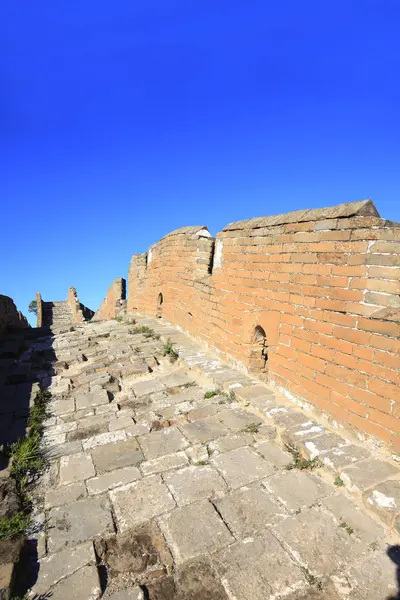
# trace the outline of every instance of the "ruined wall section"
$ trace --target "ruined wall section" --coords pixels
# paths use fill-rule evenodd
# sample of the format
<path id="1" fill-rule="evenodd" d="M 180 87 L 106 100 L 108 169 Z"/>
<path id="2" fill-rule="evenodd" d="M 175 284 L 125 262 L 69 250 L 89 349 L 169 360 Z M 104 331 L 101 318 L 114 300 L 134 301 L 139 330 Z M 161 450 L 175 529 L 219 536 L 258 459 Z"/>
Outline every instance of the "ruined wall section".
<path id="1" fill-rule="evenodd" d="M 126 280 L 122 278 L 117 278 L 112 283 L 108 290 L 106 295 L 99 308 L 93 316 L 92 320 L 101 320 L 114 318 L 126 308 Z"/>
<path id="2" fill-rule="evenodd" d="M 21 312 L 17 308 L 13 300 L 9 297 L 4 295 L 0 295 L 0 336 L 1 336 L 11 329 L 18 328 L 26 328 L 30 327 L 27 320 Z"/>
<path id="3" fill-rule="evenodd" d="M 156 316 L 161 316 L 190 330 L 193 318 L 197 323 L 203 322 L 201 313 L 205 311 L 194 283 L 203 281 L 209 286 L 211 264 L 214 241 L 207 229 L 203 225 L 179 229 L 167 235 L 149 249 L 148 254 L 134 255 L 130 265 L 128 281 L 129 292 L 128 301 L 128 312 L 136 311 Z"/>
<path id="4" fill-rule="evenodd" d="M 290 394 L 312 404 L 331 417 L 364 433 L 373 435 L 400 451 L 400 225 L 381 219 L 370 200 L 325 209 L 309 210 L 233 223 L 217 235 L 212 257 L 213 239 L 200 240 L 195 234 L 172 233 L 151 248 L 151 260 L 137 278 L 138 259 L 131 262 L 128 306 L 148 314 L 161 314 L 213 348 L 224 358 L 269 380 Z M 203 250 L 205 270 L 198 272 L 195 260 Z M 162 311 L 157 306 L 157 294 L 163 292 Z"/>

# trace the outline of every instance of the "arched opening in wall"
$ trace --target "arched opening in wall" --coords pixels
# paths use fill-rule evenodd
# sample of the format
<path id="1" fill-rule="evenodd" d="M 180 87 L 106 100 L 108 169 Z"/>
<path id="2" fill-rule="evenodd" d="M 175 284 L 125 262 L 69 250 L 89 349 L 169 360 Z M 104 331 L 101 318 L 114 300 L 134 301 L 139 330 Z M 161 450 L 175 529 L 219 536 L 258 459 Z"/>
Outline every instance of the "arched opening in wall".
<path id="1" fill-rule="evenodd" d="M 265 330 L 259 325 L 257 325 L 254 330 L 253 337 L 253 341 L 251 354 L 250 359 L 250 365 L 251 369 L 256 371 L 267 372 L 268 350 L 267 339 Z"/>
<path id="2" fill-rule="evenodd" d="M 157 299 L 157 315 L 160 319 L 162 317 L 163 305 L 164 300 L 163 298 L 163 294 L 160 292 Z"/>

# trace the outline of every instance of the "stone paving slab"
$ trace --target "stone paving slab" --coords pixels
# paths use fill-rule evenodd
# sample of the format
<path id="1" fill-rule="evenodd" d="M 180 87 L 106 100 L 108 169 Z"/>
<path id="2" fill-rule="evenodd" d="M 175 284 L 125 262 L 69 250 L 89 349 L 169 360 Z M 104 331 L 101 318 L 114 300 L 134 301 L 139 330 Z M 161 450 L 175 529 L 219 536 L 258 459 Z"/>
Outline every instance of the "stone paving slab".
<path id="1" fill-rule="evenodd" d="M 233 541 L 231 534 L 220 518 L 213 506 L 207 499 L 178 508 L 164 516 L 159 518 L 158 522 L 174 557 L 175 561 L 179 564 L 200 555 L 213 552 Z"/>
<path id="2" fill-rule="evenodd" d="M 189 466 L 171 473 L 166 473 L 163 478 L 178 505 L 183 505 L 191 503 L 204 498 L 216 498 L 228 490 L 227 486 L 225 482 L 216 470 L 209 466 Z"/>
<path id="3" fill-rule="evenodd" d="M 77 326 L 73 332 L 57 334 L 53 341 L 59 353 L 54 387 L 61 392 L 52 403 L 55 412 L 46 425 L 47 452 L 52 463 L 42 479 L 36 512 L 46 531 L 34 534 L 39 558 L 39 575 L 34 591 L 39 594 L 52 593 L 55 598 L 105 598 L 119 600 L 309 600 L 383 600 L 394 591 L 399 495 L 398 465 L 373 457 L 364 445 L 350 442 L 289 403 L 281 394 L 207 355 L 194 343 L 156 319 L 137 319 L 162 336 L 160 340 L 127 333 L 131 326 L 115 321 Z M 288 441 L 306 458 L 318 457 L 323 465 L 312 471 L 297 469 L 285 446 Z M 116 553 L 101 568 L 104 593 L 100 590 L 93 543 L 111 545 Z M 169 336 L 181 356 L 175 364 L 163 358 L 162 349 Z M 234 390 L 236 398 L 220 395 L 205 399 L 205 391 L 217 389 Z M 146 565 L 143 572 L 132 574 L 135 560 Z M 154 540 L 148 532 L 158 524 L 161 530 Z M 161 545 L 170 558 L 165 562 L 160 557 Z M 114 547 L 108 540 L 119 540 Z"/>
<path id="4" fill-rule="evenodd" d="M 162 482 L 158 476 L 153 475 L 140 481 L 129 484 L 116 489 L 110 492 L 110 497 L 116 514 L 119 530 L 123 532 L 132 527 L 143 523 L 155 517 L 172 510 L 175 506 L 175 502 L 168 489 Z"/>
<path id="5" fill-rule="evenodd" d="M 232 598 L 237 598 L 243 600 L 267 600 L 287 595 L 290 591 L 306 587 L 306 581 L 300 568 L 282 547 L 278 540 L 267 530 L 263 536 L 237 542 L 217 555 L 217 568 L 225 587 Z"/>
<path id="6" fill-rule="evenodd" d="M 92 497 L 61 506 L 53 508 L 49 511 L 49 521 L 48 546 L 50 552 L 56 552 L 63 549 L 68 546 L 73 548 L 77 545 L 100 535 L 104 535 L 114 531 L 113 521 L 111 516 L 110 507 L 107 499 L 103 497 Z"/>
<path id="7" fill-rule="evenodd" d="M 220 471 L 228 485 L 233 489 L 267 477 L 274 472 L 273 466 L 269 464 L 254 451 L 248 447 L 242 447 L 219 455 L 212 459 L 212 463 Z"/>
<path id="8" fill-rule="evenodd" d="M 98 475 L 106 472 L 115 470 L 126 466 L 137 465 L 144 459 L 143 454 L 135 437 L 124 441 L 114 442 L 109 444 L 101 445 L 96 447 L 91 450 L 91 455 Z"/>
<path id="9" fill-rule="evenodd" d="M 188 442 L 178 429 L 174 427 L 170 427 L 165 429 L 147 434 L 138 438 L 141 448 L 146 459 L 152 459 L 184 449 L 188 446 Z"/>

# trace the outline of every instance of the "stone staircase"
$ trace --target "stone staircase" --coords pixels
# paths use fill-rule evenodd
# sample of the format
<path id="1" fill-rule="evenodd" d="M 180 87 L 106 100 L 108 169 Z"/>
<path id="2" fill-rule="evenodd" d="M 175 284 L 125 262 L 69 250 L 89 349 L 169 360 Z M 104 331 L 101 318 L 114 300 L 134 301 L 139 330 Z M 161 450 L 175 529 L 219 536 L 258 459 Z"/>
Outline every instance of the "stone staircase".
<path id="1" fill-rule="evenodd" d="M 54 327 L 63 326 L 71 324 L 73 320 L 73 315 L 71 307 L 67 301 L 56 301 L 52 302 L 43 302 L 43 326 Z"/>

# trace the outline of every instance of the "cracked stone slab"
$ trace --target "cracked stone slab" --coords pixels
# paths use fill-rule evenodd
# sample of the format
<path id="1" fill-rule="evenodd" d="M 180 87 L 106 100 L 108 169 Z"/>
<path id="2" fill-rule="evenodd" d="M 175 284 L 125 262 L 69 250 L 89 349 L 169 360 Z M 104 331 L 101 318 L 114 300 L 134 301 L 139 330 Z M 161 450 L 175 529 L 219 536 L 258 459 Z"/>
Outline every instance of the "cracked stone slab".
<path id="1" fill-rule="evenodd" d="M 142 480 L 121 487 L 111 491 L 110 496 L 116 516 L 119 530 L 123 532 L 136 525 L 139 525 L 174 508 L 175 502 L 168 489 L 162 482 L 158 476 L 154 475 Z"/>
<path id="2" fill-rule="evenodd" d="M 302 572 L 278 541 L 270 532 L 265 531 L 262 536 L 247 539 L 236 543 L 216 554 L 217 570 L 221 577 L 223 585 L 228 592 L 229 597 L 242 600 L 271 600 L 284 597 L 291 591 L 305 587 L 305 580 Z"/>
<path id="3" fill-rule="evenodd" d="M 262 419 L 256 415 L 242 409 L 235 409 L 232 408 L 223 410 L 216 415 L 216 419 L 221 422 L 225 426 L 233 431 L 240 431 L 244 429 L 248 426 L 253 424 L 258 426 L 262 423 Z"/>
<path id="4" fill-rule="evenodd" d="M 94 476 L 95 474 L 94 466 L 90 454 L 82 452 L 60 457 L 60 485 L 65 485 L 86 479 Z"/>
<path id="5" fill-rule="evenodd" d="M 191 443 L 204 443 L 225 435 L 230 431 L 213 416 L 189 423 L 180 427 L 183 433 Z"/>
<path id="6" fill-rule="evenodd" d="M 94 566 L 85 566 L 71 575 L 57 583 L 51 591 L 51 597 L 57 598 L 57 600 L 71 600 L 72 597 L 75 600 L 96 600 L 100 599 L 102 595 L 97 568 Z"/>
<path id="7" fill-rule="evenodd" d="M 363 497 L 365 506 L 379 515 L 379 517 L 400 533 L 400 480 L 390 480 L 376 486 L 364 492 Z"/>
<path id="8" fill-rule="evenodd" d="M 268 491 L 272 494 L 290 511 L 296 511 L 305 507 L 310 506 L 325 497 L 333 493 L 333 489 L 316 476 L 299 470 L 291 470 L 275 474 L 263 483 Z"/>
<path id="9" fill-rule="evenodd" d="M 291 454 L 287 452 L 282 450 L 274 443 L 267 441 L 263 441 L 255 444 L 255 450 L 263 456 L 267 461 L 271 463 L 276 467 L 280 468 L 285 467 L 292 462 L 293 458 Z"/>
<path id="10" fill-rule="evenodd" d="M 184 452 L 176 452 L 159 457 L 142 463 L 140 467 L 144 475 L 146 476 L 163 472 L 185 466 L 188 464 L 188 459 Z"/>
<path id="11" fill-rule="evenodd" d="M 385 481 L 387 479 L 400 474 L 400 469 L 388 462 L 377 459 L 369 459 L 371 460 L 356 463 L 345 468 L 341 471 L 340 476 L 350 488 L 354 488 L 363 493 L 367 489 Z"/>
<path id="12" fill-rule="evenodd" d="M 174 497 L 178 505 L 183 505 L 191 503 L 204 498 L 217 498 L 227 491 L 227 486 L 219 473 L 209 466 L 196 466 L 192 465 L 171 473 L 166 473 L 163 478 Z"/>
<path id="13" fill-rule="evenodd" d="M 243 433 L 231 433 L 227 435 L 213 440 L 208 443 L 208 447 L 212 453 L 218 454 L 230 451 L 252 443 L 253 442 L 253 438 L 251 434 Z"/>
<path id="14" fill-rule="evenodd" d="M 135 438 L 132 437 L 127 440 L 99 446 L 92 449 L 91 452 L 92 457 L 97 473 L 100 474 L 117 469 L 133 465 L 137 465 L 144 460 L 143 454 Z"/>
<path id="15" fill-rule="evenodd" d="M 81 481 L 68 485 L 64 485 L 50 490 L 46 492 L 45 499 L 45 508 L 50 508 L 73 502 L 83 498 L 86 496 L 86 489 L 84 483 Z"/>
<path id="16" fill-rule="evenodd" d="M 104 535 L 113 532 L 114 528 L 110 510 L 107 500 L 101 497 L 93 497 L 74 502 L 69 504 L 51 509 L 49 513 L 49 522 L 48 547 L 51 552 L 57 552 L 67 546 L 71 548 L 81 543 L 100 535 Z"/>
<path id="17" fill-rule="evenodd" d="M 370 453 L 367 449 L 351 444 L 347 445 L 347 446 L 335 449 L 321 456 L 320 458 L 324 465 L 331 470 L 337 473 L 346 466 L 365 459 L 369 458 Z"/>
<path id="18" fill-rule="evenodd" d="M 79 545 L 74 548 L 67 548 L 59 552 L 50 555 L 41 559 L 40 563 L 40 567 L 37 580 L 32 589 L 32 593 L 40 595 L 45 593 L 54 585 L 64 578 L 72 574 L 83 566 L 95 563 L 95 556 L 92 542 L 88 542 L 83 544 Z"/>
<path id="19" fill-rule="evenodd" d="M 380 539 L 384 536 L 384 530 L 382 526 L 377 523 L 370 517 L 366 514 L 345 496 L 341 492 L 324 499 L 323 503 L 335 516 L 339 522 L 352 529 L 357 536 L 368 544 L 370 544 Z"/>
<path id="20" fill-rule="evenodd" d="M 357 556 L 361 555 L 362 547 L 357 539 L 335 521 L 331 514 L 318 507 L 303 510 L 300 514 L 292 516 L 272 528 L 274 532 L 285 547 L 311 572 L 314 577 L 324 577 L 339 571 Z"/>
<path id="21" fill-rule="evenodd" d="M 90 495 L 99 494 L 134 481 L 140 479 L 141 475 L 139 469 L 133 466 L 130 466 L 123 468 L 100 475 L 86 481 L 87 490 Z"/>
<path id="22" fill-rule="evenodd" d="M 248 447 L 243 447 L 218 455 L 210 461 L 215 465 L 222 474 L 225 480 L 231 488 L 237 488 L 257 480 L 265 478 L 271 475 L 274 471 L 274 467 L 268 463 L 262 458 L 252 449 Z"/>
<path id="23" fill-rule="evenodd" d="M 99 406 L 98 405 L 109 405 L 109 398 L 106 390 L 102 389 L 97 390 L 86 394 L 77 394 L 75 398 L 77 411 L 78 410 Z"/>
<path id="24" fill-rule="evenodd" d="M 332 578 L 335 586 L 339 591 L 343 593 L 346 600 L 395 600 L 398 596 L 398 589 L 397 585 L 398 577 L 396 566 L 398 563 L 398 546 L 389 546 L 385 554 L 381 551 L 375 552 L 364 557 L 357 563 L 347 568 L 343 573 L 339 573 Z"/>
<path id="25" fill-rule="evenodd" d="M 140 446 L 146 458 L 151 459 L 182 450 L 183 450 L 188 446 L 188 442 L 178 429 L 175 427 L 171 427 L 158 431 L 154 431 L 148 434 L 143 435 L 138 438 Z"/>
<path id="26" fill-rule="evenodd" d="M 181 564 L 188 560 L 205 553 L 211 553 L 231 543 L 234 539 L 212 505 L 206 499 L 201 501 L 176 509 L 164 516 L 159 518 L 158 522 L 177 564 Z"/>
<path id="27" fill-rule="evenodd" d="M 240 488 L 226 495 L 221 499 L 215 500 L 215 504 L 231 532 L 237 537 L 245 537 L 263 533 L 265 527 L 278 522 L 288 514 L 285 509 L 272 498 L 265 489 L 258 485 L 253 485 Z"/>

